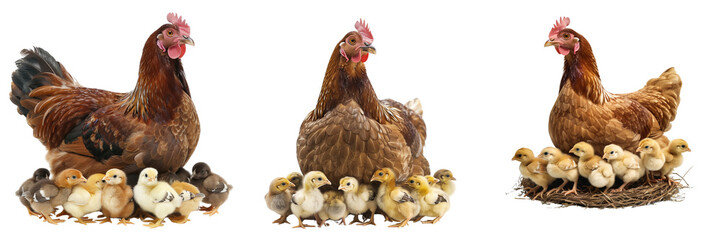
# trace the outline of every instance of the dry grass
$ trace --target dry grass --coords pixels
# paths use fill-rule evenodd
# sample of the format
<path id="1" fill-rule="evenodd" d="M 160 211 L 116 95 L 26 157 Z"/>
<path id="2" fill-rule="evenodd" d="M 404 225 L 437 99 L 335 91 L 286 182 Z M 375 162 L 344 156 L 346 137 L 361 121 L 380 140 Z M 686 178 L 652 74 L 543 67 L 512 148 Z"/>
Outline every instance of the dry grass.
<path id="1" fill-rule="evenodd" d="M 570 194 L 565 196 L 561 191 L 537 197 L 536 199 L 545 203 L 554 203 L 566 206 L 573 205 L 594 208 L 617 208 L 642 206 L 661 201 L 682 201 L 676 197 L 680 189 L 688 187 L 683 177 L 677 174 L 678 178 L 673 179 L 678 183 L 670 185 L 665 181 L 661 181 L 654 183 L 647 182 L 644 177 L 638 182 L 627 185 L 626 190 L 622 192 L 610 192 L 604 193 L 602 189 L 595 188 L 589 184 L 587 180 L 581 178 L 577 190 L 579 195 Z M 529 193 L 529 189 L 537 186 L 529 179 L 521 179 L 515 190 L 520 190 L 522 195 L 526 195 L 533 200 L 537 193 Z M 561 180 L 558 180 L 548 187 L 552 189 L 560 185 Z M 569 181 L 564 190 L 570 190 L 573 183 Z M 612 189 L 619 187 L 622 182 L 617 179 L 617 183 Z M 678 182 L 682 180 L 684 184 Z"/>

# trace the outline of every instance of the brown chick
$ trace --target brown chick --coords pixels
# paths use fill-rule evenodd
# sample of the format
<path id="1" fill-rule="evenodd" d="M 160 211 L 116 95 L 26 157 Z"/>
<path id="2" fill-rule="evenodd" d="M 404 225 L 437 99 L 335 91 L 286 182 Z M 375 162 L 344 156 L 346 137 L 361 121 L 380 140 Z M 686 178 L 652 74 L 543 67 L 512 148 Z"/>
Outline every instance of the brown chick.
<path id="1" fill-rule="evenodd" d="M 87 181 L 83 176 L 81 172 L 75 169 L 66 169 L 61 172 L 51 180 L 48 179 L 42 180 L 33 185 L 26 198 L 30 203 L 32 210 L 41 214 L 44 221 L 54 224 L 60 222 L 64 222 L 64 220 L 50 218 L 50 215 L 55 211 L 55 207 L 59 206 L 66 202 L 73 186 Z"/>
<path id="2" fill-rule="evenodd" d="M 273 180 L 270 185 L 269 191 L 265 196 L 265 200 L 268 208 L 273 211 L 279 214 L 280 217 L 272 222 L 279 224 L 288 223 L 287 218 L 291 213 L 290 207 L 291 201 L 291 189 L 297 186 L 286 178 L 281 177 Z"/>
<path id="3" fill-rule="evenodd" d="M 526 195 L 528 195 L 531 193 L 536 193 L 539 187 L 542 187 L 543 189 L 540 193 L 535 195 L 533 199 L 535 199 L 539 196 L 542 196 L 548 189 L 548 185 L 553 182 L 554 178 L 550 176 L 547 172 L 546 167 L 547 163 L 545 160 L 535 157 L 530 149 L 526 148 L 519 148 L 515 153 L 511 161 L 517 161 L 521 162 L 519 169 L 521 173 L 524 177 L 532 180 L 537 186 L 529 191 Z"/>
<path id="4" fill-rule="evenodd" d="M 107 171 L 103 179 L 105 182 L 102 192 L 101 200 L 102 204 L 102 212 L 105 217 L 104 219 L 100 219 L 100 223 L 111 222 L 111 218 L 120 218 L 120 222 L 117 224 L 124 224 L 122 225 L 133 224 L 128 219 L 134 211 L 133 192 L 132 188 L 126 184 L 127 178 L 125 172 L 119 169 L 114 168 Z"/>
<path id="5" fill-rule="evenodd" d="M 324 200 L 322 209 L 317 213 L 320 219 L 319 226 L 320 227 L 329 225 L 325 222 L 328 220 L 340 221 L 339 225 L 341 224 L 346 225 L 345 219 L 349 214 L 345 200 L 343 192 L 335 190 L 327 190 L 323 195 Z"/>
<path id="6" fill-rule="evenodd" d="M 436 171 L 433 177 L 439 180 L 439 183 L 435 184 L 442 190 L 449 196 L 453 195 L 456 189 L 456 186 L 454 182 L 456 179 L 451 171 L 446 169 L 441 169 L 437 171 Z"/>
<path id="7" fill-rule="evenodd" d="M 203 193 L 200 193 L 199 189 L 193 185 L 189 183 L 181 181 L 176 181 L 171 184 L 173 189 L 177 192 L 180 197 L 182 201 L 181 206 L 176 209 L 175 216 L 169 217 L 172 222 L 180 224 L 183 224 L 189 221 L 188 217 L 192 211 L 196 211 L 199 209 L 200 203 L 205 196 Z"/>
<path id="8" fill-rule="evenodd" d="M 682 153 L 691 151 L 690 147 L 686 141 L 682 139 L 674 139 L 664 150 L 665 162 L 661 169 L 662 177 L 666 178 L 666 179 L 670 186 L 676 182 L 668 176 L 673 172 L 674 169 L 682 165 L 683 161 Z"/>
<path id="9" fill-rule="evenodd" d="M 26 198 L 30 190 L 34 184 L 42 180 L 48 179 L 50 174 L 49 170 L 45 168 L 39 168 L 34 172 L 32 177 L 26 180 L 16 192 L 16 196 L 19 197 L 20 202 L 27 208 L 29 215 L 41 217 L 42 215 L 36 212 L 31 209 L 30 202 Z"/>
<path id="10" fill-rule="evenodd" d="M 227 200 L 230 190 L 232 190 L 232 186 L 226 183 L 226 181 L 220 176 L 212 172 L 209 166 L 203 162 L 198 162 L 193 166 L 192 171 L 191 184 L 196 185 L 202 194 L 206 195 L 202 202 L 210 204 L 210 207 L 201 207 L 200 210 L 206 211 L 204 214 L 211 216 L 218 213 L 218 208 Z"/>
<path id="11" fill-rule="evenodd" d="M 597 166 L 600 161 L 602 160 L 601 157 L 595 155 L 593 146 L 585 142 L 580 142 L 576 144 L 569 152 L 579 157 L 578 162 L 578 171 L 580 175 L 586 178 L 589 178 L 590 173 L 594 170 L 594 166 Z"/>
<path id="12" fill-rule="evenodd" d="M 295 192 L 303 187 L 302 180 L 303 182 L 303 174 L 302 174 L 298 172 L 292 172 L 285 178 L 287 179 L 296 186 L 290 188 L 291 194 L 295 193 Z"/>

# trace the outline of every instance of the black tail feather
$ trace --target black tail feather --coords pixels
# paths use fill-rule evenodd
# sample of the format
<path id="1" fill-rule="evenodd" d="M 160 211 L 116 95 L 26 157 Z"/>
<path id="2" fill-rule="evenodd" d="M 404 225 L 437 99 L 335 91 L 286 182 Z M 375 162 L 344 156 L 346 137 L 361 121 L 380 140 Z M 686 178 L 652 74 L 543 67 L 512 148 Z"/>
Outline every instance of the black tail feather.
<path id="1" fill-rule="evenodd" d="M 61 66 L 48 52 L 43 49 L 35 46 L 33 49 L 23 49 L 20 53 L 24 56 L 16 62 L 17 69 L 12 74 L 12 79 L 14 86 L 11 90 L 11 102 L 18 106 L 18 112 L 26 117 L 29 110 L 23 107 L 20 102 L 25 99 L 29 98 L 29 95 L 32 90 L 38 87 L 52 84 L 49 79 L 41 77 L 36 77 L 36 75 L 45 72 L 54 74 L 61 78 L 65 79 L 66 75 L 65 75 Z"/>

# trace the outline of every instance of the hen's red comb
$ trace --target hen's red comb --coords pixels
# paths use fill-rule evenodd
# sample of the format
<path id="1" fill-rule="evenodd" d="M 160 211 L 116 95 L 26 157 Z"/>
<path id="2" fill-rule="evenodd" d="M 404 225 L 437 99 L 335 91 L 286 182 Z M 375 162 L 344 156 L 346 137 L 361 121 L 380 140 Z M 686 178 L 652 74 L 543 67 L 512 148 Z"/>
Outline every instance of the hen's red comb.
<path id="1" fill-rule="evenodd" d="M 357 30 L 361 35 L 363 39 L 364 43 L 371 44 L 373 41 L 373 37 L 371 32 L 366 22 L 365 23 L 363 19 L 361 19 L 355 23 L 355 27 Z"/>
<path id="2" fill-rule="evenodd" d="M 552 29 L 549 34 L 549 39 L 555 38 L 561 30 L 565 29 L 570 23 L 570 19 L 567 17 L 561 17 L 554 25 Z"/>
<path id="3" fill-rule="evenodd" d="M 190 36 L 190 28 L 183 18 L 177 14 L 175 13 L 168 13 L 167 18 L 168 22 L 177 26 L 180 31 L 182 35 L 189 36 Z"/>

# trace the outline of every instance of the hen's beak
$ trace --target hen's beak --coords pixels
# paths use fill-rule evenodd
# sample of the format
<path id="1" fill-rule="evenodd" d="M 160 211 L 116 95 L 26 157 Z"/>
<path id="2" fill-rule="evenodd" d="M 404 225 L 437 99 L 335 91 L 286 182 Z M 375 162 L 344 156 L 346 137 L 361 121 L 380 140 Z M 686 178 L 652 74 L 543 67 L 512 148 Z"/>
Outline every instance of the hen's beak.
<path id="1" fill-rule="evenodd" d="M 361 50 L 365 52 L 371 53 L 372 54 L 376 54 L 376 50 L 375 47 L 371 46 L 372 45 L 369 45 L 361 47 Z"/>
<path id="2" fill-rule="evenodd" d="M 544 45 L 544 47 L 554 46 L 558 46 L 559 44 L 559 43 L 552 40 L 547 40 Z"/>
<path id="3" fill-rule="evenodd" d="M 194 40 L 188 36 L 183 36 L 184 39 L 180 40 L 180 44 L 181 43 L 188 45 L 194 46 Z"/>

